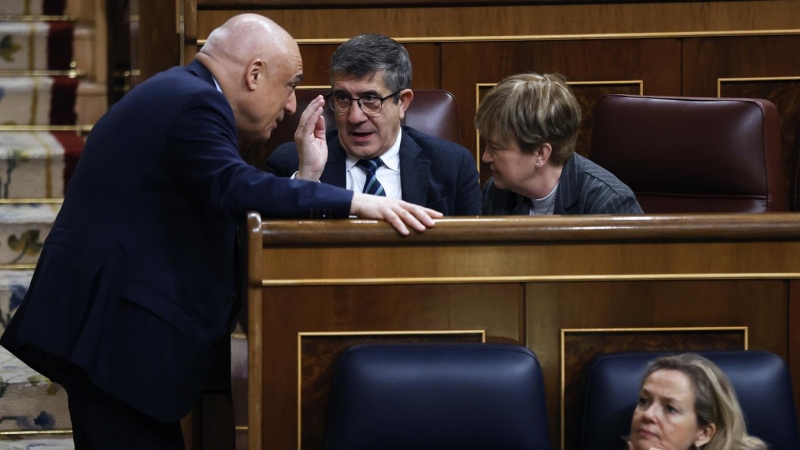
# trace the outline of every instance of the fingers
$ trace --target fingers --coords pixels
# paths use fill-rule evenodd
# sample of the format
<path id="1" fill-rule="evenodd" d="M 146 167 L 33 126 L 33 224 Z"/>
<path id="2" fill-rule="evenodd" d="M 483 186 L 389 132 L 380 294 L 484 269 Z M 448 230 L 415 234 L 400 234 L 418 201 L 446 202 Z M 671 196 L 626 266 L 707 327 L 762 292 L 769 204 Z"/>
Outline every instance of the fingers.
<path id="1" fill-rule="evenodd" d="M 318 125 L 318 119 L 323 115 L 324 98 L 320 95 L 309 103 L 299 119 L 297 133 L 311 133 L 315 132 Z M 322 124 L 324 133 L 324 118 Z"/>

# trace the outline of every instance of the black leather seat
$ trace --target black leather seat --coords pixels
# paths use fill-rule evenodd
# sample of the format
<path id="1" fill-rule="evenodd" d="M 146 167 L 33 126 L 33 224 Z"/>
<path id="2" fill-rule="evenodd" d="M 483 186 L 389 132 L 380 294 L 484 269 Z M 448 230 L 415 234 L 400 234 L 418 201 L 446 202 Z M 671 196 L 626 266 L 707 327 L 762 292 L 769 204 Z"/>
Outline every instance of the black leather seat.
<path id="1" fill-rule="evenodd" d="M 773 103 L 759 99 L 666 97 L 610 95 L 601 99 L 595 107 L 590 159 L 611 172 L 632 189 L 645 213 L 702 213 L 787 211 L 785 175 L 777 110 Z"/>
<path id="2" fill-rule="evenodd" d="M 496 449 L 543 450 L 550 449 L 542 373 L 537 359 L 529 349 L 521 346 L 481 344 L 410 344 L 406 345 L 366 345 L 350 347 L 341 355 L 331 391 L 326 434 L 326 450 L 396 450 Z"/>
<path id="3" fill-rule="evenodd" d="M 787 366 L 781 358 L 771 353 L 756 351 L 731 351 L 727 352 L 698 352 L 718 365 L 728 377 L 735 389 L 746 420 L 748 433 L 764 440 L 771 450 L 795 450 L 799 448 L 796 416 L 790 376 Z M 588 372 L 584 402 L 584 414 L 581 432 L 581 450 L 622 450 L 626 447 L 622 437 L 628 435 L 634 409 L 637 404 L 642 375 L 648 362 L 665 353 L 609 353 L 596 359 Z"/>

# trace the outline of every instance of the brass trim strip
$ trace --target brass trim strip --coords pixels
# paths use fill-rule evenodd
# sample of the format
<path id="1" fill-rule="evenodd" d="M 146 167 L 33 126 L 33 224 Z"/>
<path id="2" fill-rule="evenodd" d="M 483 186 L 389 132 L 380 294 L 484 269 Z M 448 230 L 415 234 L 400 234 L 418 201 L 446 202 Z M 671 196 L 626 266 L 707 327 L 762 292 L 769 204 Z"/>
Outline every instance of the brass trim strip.
<path id="1" fill-rule="evenodd" d="M 514 41 L 582 40 L 609 39 L 633 39 L 680 38 L 713 37 L 758 36 L 789 35 L 800 35 L 800 29 L 778 29 L 776 30 L 741 30 L 707 31 L 658 32 L 644 33 L 606 33 L 584 34 L 532 35 L 468 36 L 442 36 L 420 37 L 394 37 L 393 39 L 400 43 L 458 43 L 481 42 Z M 295 39 L 299 45 L 332 44 L 340 44 L 345 42 L 350 38 L 329 38 L 325 39 Z M 206 43 L 206 39 L 197 39 L 198 48 Z"/>
<path id="2" fill-rule="evenodd" d="M 65 429 L 61 430 L 24 430 L 4 431 L 0 431 L 0 435 L 5 436 L 15 436 L 38 435 L 64 435 L 71 434 L 74 432 L 70 429 Z"/>
<path id="3" fill-rule="evenodd" d="M 60 21 L 77 22 L 78 18 L 74 16 L 64 15 L 0 15 L 0 21 L 36 22 Z"/>
<path id="4" fill-rule="evenodd" d="M 782 77 L 755 77 L 733 78 L 717 78 L 717 97 L 722 99 L 721 92 L 722 83 L 748 82 L 761 81 L 800 81 L 800 76 L 786 76 Z"/>
<path id="5" fill-rule="evenodd" d="M 249 427 L 245 425 L 237 425 L 236 427 L 235 425 L 235 430 L 238 431 L 248 431 L 249 429 Z"/>
<path id="6" fill-rule="evenodd" d="M 587 81 L 567 81 L 567 84 L 571 86 L 593 86 L 616 85 L 630 85 L 639 84 L 639 95 L 644 95 L 643 90 L 644 80 L 609 80 L 607 81 L 593 80 Z M 480 88 L 493 87 L 499 83 L 476 83 L 475 110 L 477 112 L 480 102 Z M 481 160 L 480 153 L 480 134 L 476 128 L 476 137 L 475 156 L 478 173 L 480 173 L 480 164 Z"/>
<path id="7" fill-rule="evenodd" d="M 306 86 L 297 86 L 297 88 L 295 89 L 301 90 L 322 89 L 331 89 L 331 85 L 310 85 Z"/>
<path id="8" fill-rule="evenodd" d="M 47 70 L 35 69 L 31 70 L 21 69 L 7 69 L 5 70 L 0 70 L 0 76 L 22 76 L 31 77 L 54 76 L 66 76 L 72 78 L 81 78 L 87 75 L 86 71 L 74 69 L 66 70 Z"/>
<path id="9" fill-rule="evenodd" d="M 0 132 L 7 131 L 76 131 L 89 133 L 92 129 L 94 125 L 0 125 Z"/>
<path id="10" fill-rule="evenodd" d="M 0 264 L 0 270 L 33 270 L 36 268 L 36 264 Z"/>
<path id="11" fill-rule="evenodd" d="M 464 277 L 417 277 L 395 278 L 353 278 L 333 279 L 329 278 L 313 279 L 295 279 L 275 280 L 263 279 L 261 285 L 265 287 L 310 286 L 330 285 L 334 286 L 345 285 L 376 285 L 399 284 L 443 284 L 466 283 L 492 283 L 565 282 L 620 281 L 670 281 L 693 280 L 736 280 L 743 279 L 760 280 L 783 279 L 800 279 L 800 273 L 709 273 L 705 274 L 689 273 L 667 274 L 616 274 L 594 275 L 554 275 L 532 276 L 486 276 Z"/>
<path id="12" fill-rule="evenodd" d="M 242 333 L 231 333 L 231 338 L 234 339 L 239 339 L 246 340 L 247 338 L 246 334 Z"/>
<path id="13" fill-rule="evenodd" d="M 59 204 L 63 203 L 64 199 L 62 198 L 5 198 L 0 200 L 0 205 L 5 204 Z"/>
<path id="14" fill-rule="evenodd" d="M 734 326 L 726 327 L 653 327 L 631 328 L 562 328 L 560 335 L 560 370 L 561 374 L 560 387 L 560 446 L 561 450 L 565 450 L 565 341 L 566 333 L 579 333 L 602 332 L 610 333 L 617 332 L 634 332 L 687 331 L 743 331 L 744 339 L 744 350 L 749 350 L 749 330 L 748 326 Z"/>
<path id="15" fill-rule="evenodd" d="M 481 343 L 486 343 L 486 331 L 485 330 L 434 330 L 412 331 L 364 331 L 342 332 L 297 332 L 297 343 L 297 436 L 298 450 L 302 450 L 302 400 L 301 396 L 302 392 L 302 337 L 308 337 L 331 336 L 385 336 L 390 335 L 407 336 L 430 335 L 453 335 L 462 334 L 464 335 L 477 334 L 481 335 Z"/>

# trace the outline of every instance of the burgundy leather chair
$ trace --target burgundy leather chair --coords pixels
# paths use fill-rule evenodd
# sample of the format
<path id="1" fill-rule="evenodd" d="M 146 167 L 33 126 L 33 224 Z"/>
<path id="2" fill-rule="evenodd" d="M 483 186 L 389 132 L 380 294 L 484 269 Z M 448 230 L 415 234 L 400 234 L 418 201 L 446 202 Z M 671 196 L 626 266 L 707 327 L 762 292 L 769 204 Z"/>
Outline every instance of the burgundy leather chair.
<path id="1" fill-rule="evenodd" d="M 403 125 L 411 127 L 426 134 L 438 137 L 456 143 L 461 144 L 456 102 L 454 96 L 449 92 L 441 90 L 414 90 L 414 98 L 406 113 Z M 273 132 L 269 144 L 269 153 L 284 142 L 292 142 L 301 114 L 312 100 L 318 95 L 323 95 L 331 91 L 328 89 L 297 89 L 296 93 L 297 99 L 297 109 L 294 115 L 284 117 L 284 119 Z M 334 118 L 334 112 L 326 105 L 324 109 L 325 124 L 328 131 L 337 127 Z"/>
<path id="2" fill-rule="evenodd" d="M 769 101 L 760 99 L 661 97 L 610 95 L 601 99 L 595 107 L 590 159 L 611 172 L 632 189 L 645 213 L 706 213 L 787 211 L 784 168 L 782 164 L 780 133 L 776 106 Z"/>
<path id="3" fill-rule="evenodd" d="M 794 149 L 795 165 L 793 177 L 793 181 L 792 197 L 790 206 L 793 211 L 800 211 L 800 122 L 797 126 L 794 144 L 795 144 Z"/>

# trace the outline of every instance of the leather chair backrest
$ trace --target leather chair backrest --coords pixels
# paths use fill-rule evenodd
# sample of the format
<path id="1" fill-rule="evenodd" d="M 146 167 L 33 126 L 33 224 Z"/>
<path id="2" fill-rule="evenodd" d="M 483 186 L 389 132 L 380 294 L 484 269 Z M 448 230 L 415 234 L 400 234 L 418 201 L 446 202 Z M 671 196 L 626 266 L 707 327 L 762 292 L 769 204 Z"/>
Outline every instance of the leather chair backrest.
<path id="1" fill-rule="evenodd" d="M 408 126 L 427 134 L 460 144 L 460 132 L 458 118 L 458 109 L 454 96 L 449 92 L 441 90 L 414 90 L 414 98 L 406 112 L 403 125 Z M 284 117 L 284 119 L 273 132 L 269 144 L 270 152 L 282 143 L 294 141 L 294 134 L 302 113 L 311 101 L 319 95 L 327 94 L 331 89 L 297 89 L 296 93 L 297 101 L 297 109 L 294 115 Z M 335 113 L 325 105 L 324 110 L 326 129 L 329 130 L 337 128 L 334 118 Z"/>
<path id="2" fill-rule="evenodd" d="M 794 151 L 795 165 L 792 183 L 793 183 L 792 196 L 790 207 L 793 211 L 800 211 L 800 122 L 797 126 L 794 144 Z"/>
<path id="3" fill-rule="evenodd" d="M 799 448 L 796 415 L 789 371 L 782 359 L 775 354 L 759 351 L 730 351 L 726 352 L 698 352 L 719 366 L 728 377 L 735 389 L 746 420 L 748 433 L 764 440 L 771 450 L 795 450 Z M 629 435 L 633 411 L 637 403 L 640 386 L 645 368 L 648 362 L 666 353 L 645 352 L 608 354 L 595 359 L 588 372 L 584 400 L 584 412 L 581 433 L 581 450 L 623 450 L 627 447 L 621 437 Z"/>
<path id="4" fill-rule="evenodd" d="M 340 356 L 330 395 L 326 436 L 326 450 L 350 450 L 503 449 L 540 450 L 549 449 L 548 425 L 542 374 L 537 358 L 529 349 L 520 346 L 483 344 L 406 344 L 400 345 L 366 345 L 350 347 Z"/>
<path id="5" fill-rule="evenodd" d="M 595 108 L 590 158 L 616 176 L 633 190 L 645 213 L 693 213 L 786 211 L 787 206 L 778 117 L 775 105 L 766 100 L 726 98 L 650 97 L 644 96 L 610 95 L 601 99 Z"/>

